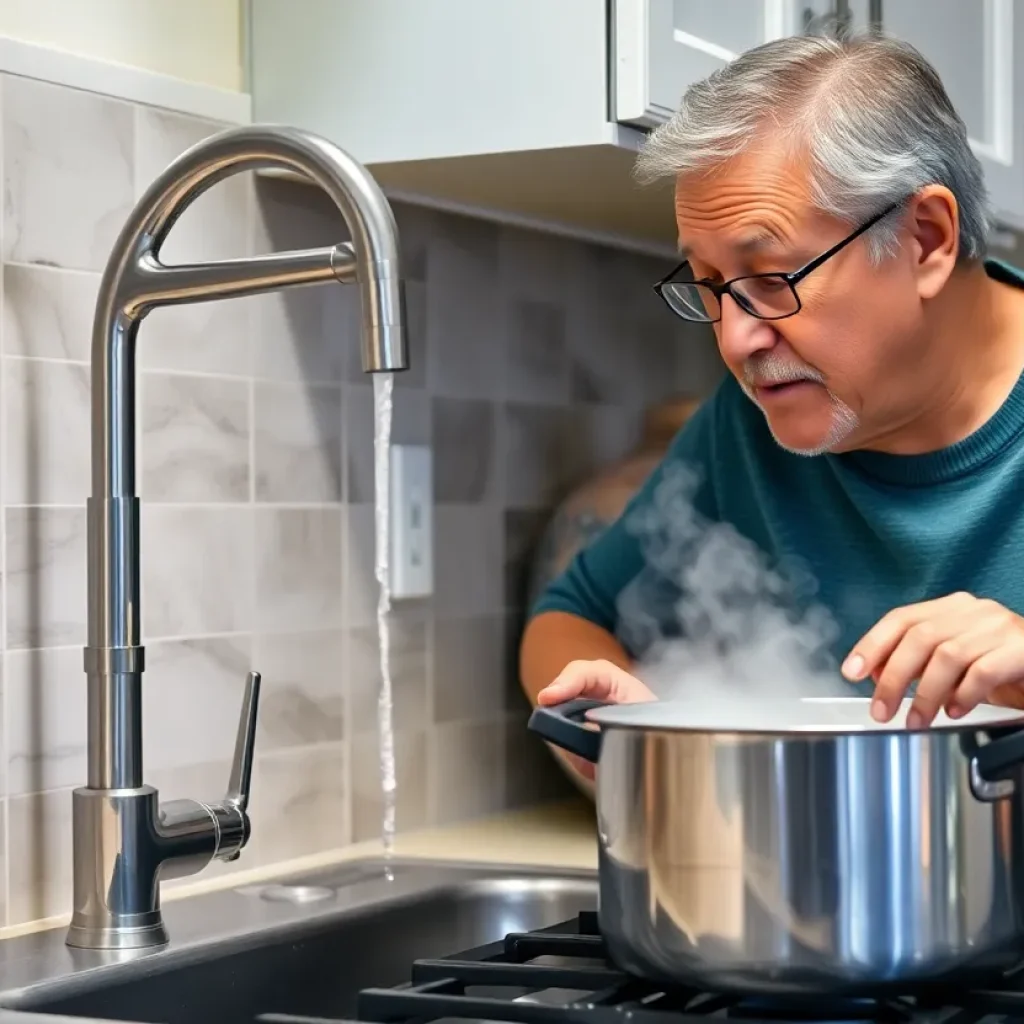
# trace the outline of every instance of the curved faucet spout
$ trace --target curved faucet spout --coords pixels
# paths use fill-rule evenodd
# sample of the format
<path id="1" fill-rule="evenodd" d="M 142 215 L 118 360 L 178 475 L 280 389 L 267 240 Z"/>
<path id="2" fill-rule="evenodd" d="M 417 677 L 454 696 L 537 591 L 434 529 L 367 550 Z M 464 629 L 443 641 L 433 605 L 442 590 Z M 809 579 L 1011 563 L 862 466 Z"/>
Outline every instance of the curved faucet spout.
<path id="1" fill-rule="evenodd" d="M 200 142 L 173 161 L 143 194 L 118 236 L 102 277 L 93 326 L 92 357 L 96 384 L 107 381 L 123 395 L 127 387 L 126 374 L 133 374 L 135 334 L 142 317 L 155 306 L 251 294 L 330 280 L 355 280 L 360 290 L 362 317 L 362 359 L 365 372 L 407 369 L 403 292 L 399 269 L 398 232 L 389 203 L 368 171 L 340 148 L 318 136 L 288 127 L 258 125 L 229 129 Z M 222 180 L 239 172 L 277 167 L 305 176 L 330 196 L 345 220 L 351 241 L 341 246 L 179 267 L 162 267 L 158 253 L 175 222 L 197 197 Z M 113 449 L 110 424 L 100 435 L 107 449 L 93 458 L 93 494 L 131 495 L 134 491 L 134 451 Z M 105 415 L 114 405 L 114 395 L 94 393 L 94 415 Z M 121 418 L 134 418 L 133 406 L 120 410 Z"/>
<path id="2" fill-rule="evenodd" d="M 168 875 L 186 869 L 185 863 L 170 864 L 166 847 L 153 846 L 169 828 L 152 789 L 143 784 L 141 697 L 144 650 L 141 644 L 139 506 L 135 488 L 136 375 L 135 346 L 140 325 L 148 311 L 161 305 L 190 303 L 326 282 L 354 282 L 359 289 L 362 309 L 362 360 L 366 372 L 405 370 L 407 362 L 397 228 L 388 201 L 366 169 L 330 141 L 293 128 L 257 125 L 226 130 L 187 150 L 158 177 L 142 196 L 117 238 L 102 277 L 93 324 L 92 355 L 92 493 L 88 500 L 88 628 L 85 667 L 88 678 L 88 784 L 74 792 L 74 914 L 68 942 L 94 948 L 147 946 L 166 940 L 160 916 L 157 869 Z M 351 238 L 335 246 L 205 263 L 167 266 L 160 262 L 160 249 L 180 215 L 198 196 L 231 174 L 273 166 L 299 173 L 327 193 L 341 212 Z M 214 804 L 189 801 L 184 823 L 190 844 L 234 857 L 249 835 L 244 799 Z M 252 697 L 247 755 L 251 764 L 256 704 Z M 223 822 L 230 818 L 233 840 L 226 844 Z"/>

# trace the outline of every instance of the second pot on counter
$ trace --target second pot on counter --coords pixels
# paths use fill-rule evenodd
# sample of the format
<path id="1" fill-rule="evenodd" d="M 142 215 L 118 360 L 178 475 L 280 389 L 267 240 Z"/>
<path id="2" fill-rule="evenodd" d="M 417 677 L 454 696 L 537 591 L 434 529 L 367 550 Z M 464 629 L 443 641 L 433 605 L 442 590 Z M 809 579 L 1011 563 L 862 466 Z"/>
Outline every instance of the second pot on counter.
<path id="1" fill-rule="evenodd" d="M 610 707 L 584 700 L 534 712 L 530 727 L 551 742 L 599 764 L 596 797 L 600 862 L 600 926 L 613 960 L 626 971 L 662 981 L 746 992 L 872 991 L 936 982 L 966 983 L 1015 966 L 1024 958 L 1024 773 L 1024 718 L 1019 711 L 983 706 L 956 722 L 944 718 L 925 730 L 910 731 L 903 724 L 909 700 L 893 722 L 883 727 L 869 719 L 867 698 L 751 701 L 727 712 L 668 701 Z M 599 732 L 580 724 L 584 714 L 600 726 Z"/>

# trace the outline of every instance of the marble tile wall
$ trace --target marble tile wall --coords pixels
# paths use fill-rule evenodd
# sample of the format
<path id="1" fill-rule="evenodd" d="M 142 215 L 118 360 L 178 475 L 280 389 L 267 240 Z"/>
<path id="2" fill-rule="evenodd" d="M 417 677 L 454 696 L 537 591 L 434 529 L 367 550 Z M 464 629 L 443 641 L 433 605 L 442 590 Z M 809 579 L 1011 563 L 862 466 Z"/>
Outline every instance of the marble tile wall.
<path id="1" fill-rule="evenodd" d="M 380 814 L 376 719 L 375 587 L 372 570 L 372 392 L 357 363 L 355 291 L 325 287 L 152 313 L 141 329 L 139 350 L 139 490 L 143 500 L 143 609 L 146 777 L 167 796 L 216 796 L 224 786 L 245 671 L 257 666 L 265 679 L 254 790 L 254 835 L 239 870 L 377 836 Z M 571 485 L 631 448 L 643 406 L 677 390 L 705 393 L 721 372 L 709 338 L 686 336 L 650 292 L 659 261 L 405 206 L 396 208 L 408 274 L 412 367 L 396 381 L 395 441 L 432 444 L 435 455 L 436 591 L 432 599 L 396 605 L 393 652 L 400 830 L 493 813 L 563 792 L 561 775 L 523 727 L 526 710 L 511 669 L 521 609 L 509 584 L 547 510 Z M 0 445 L 2 685 L 0 923 L 15 924 L 67 912 L 70 898 L 70 789 L 85 778 L 85 500 L 89 487 L 89 334 L 98 277 L 116 233 L 142 190 L 171 158 L 220 126 L 17 77 L 0 79 L 0 140 L 4 199 L 0 239 Z M 237 176 L 199 199 L 175 227 L 163 253 L 170 262 L 333 243 L 345 236 L 334 208 L 304 186 Z"/>

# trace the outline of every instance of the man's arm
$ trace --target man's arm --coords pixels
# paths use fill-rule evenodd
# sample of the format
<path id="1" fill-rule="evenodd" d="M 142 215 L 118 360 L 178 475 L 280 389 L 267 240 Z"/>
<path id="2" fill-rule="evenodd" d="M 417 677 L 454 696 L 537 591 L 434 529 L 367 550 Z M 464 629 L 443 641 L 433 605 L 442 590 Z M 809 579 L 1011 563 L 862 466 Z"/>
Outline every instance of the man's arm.
<path id="1" fill-rule="evenodd" d="M 538 693 L 556 678 L 569 663 L 575 660 L 607 661 L 627 671 L 631 671 L 631 660 L 624 648 L 612 634 L 585 618 L 563 611 L 541 612 L 530 621 L 525 630 L 520 651 L 520 673 L 523 687 L 532 704 L 536 706 Z"/>

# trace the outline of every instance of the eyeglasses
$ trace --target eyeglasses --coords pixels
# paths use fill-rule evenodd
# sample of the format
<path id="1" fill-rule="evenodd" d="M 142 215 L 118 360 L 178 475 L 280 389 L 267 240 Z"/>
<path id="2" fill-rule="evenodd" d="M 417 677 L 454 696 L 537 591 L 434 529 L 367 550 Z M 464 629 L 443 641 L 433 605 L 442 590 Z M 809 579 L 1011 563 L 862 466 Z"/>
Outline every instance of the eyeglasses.
<path id="1" fill-rule="evenodd" d="M 713 323 L 721 320 L 721 299 L 727 293 L 749 315 L 765 320 L 778 320 L 794 315 L 802 306 L 795 286 L 812 272 L 900 206 L 898 201 L 885 208 L 841 241 L 796 271 L 788 273 L 771 273 L 741 276 L 722 283 L 715 283 L 708 280 L 673 280 L 683 272 L 693 273 L 688 260 L 685 260 L 652 287 L 677 316 L 692 322 Z"/>

